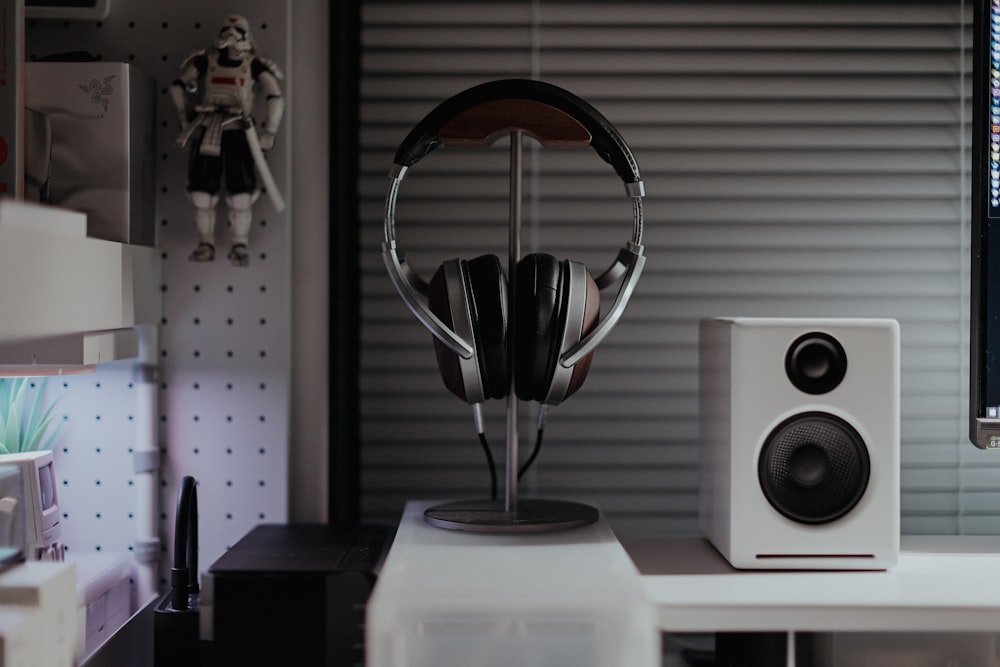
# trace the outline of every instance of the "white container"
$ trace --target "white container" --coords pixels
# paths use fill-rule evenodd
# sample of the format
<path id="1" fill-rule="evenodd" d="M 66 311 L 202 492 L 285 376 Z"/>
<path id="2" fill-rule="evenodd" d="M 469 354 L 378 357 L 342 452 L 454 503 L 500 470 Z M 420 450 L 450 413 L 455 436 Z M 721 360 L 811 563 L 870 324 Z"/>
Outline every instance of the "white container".
<path id="1" fill-rule="evenodd" d="M 439 667 L 443 665 L 579 667 L 658 666 L 660 639 L 652 609 L 641 588 L 639 573 L 602 516 L 594 525 L 554 533 L 510 535 L 460 532 L 436 528 L 424 523 L 423 512 L 428 504 L 413 502 L 409 503 L 369 601 L 366 614 L 366 664 L 370 667 Z"/>

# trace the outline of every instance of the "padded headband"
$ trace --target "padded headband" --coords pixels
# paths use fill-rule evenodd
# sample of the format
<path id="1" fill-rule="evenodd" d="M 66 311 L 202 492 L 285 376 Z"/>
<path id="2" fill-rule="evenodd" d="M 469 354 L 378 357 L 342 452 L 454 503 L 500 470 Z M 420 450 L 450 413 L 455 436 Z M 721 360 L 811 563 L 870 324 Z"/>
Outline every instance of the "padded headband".
<path id="1" fill-rule="evenodd" d="M 449 122 L 469 110 L 493 101 L 520 99 L 542 103 L 563 111 L 584 126 L 591 135 L 590 145 L 602 158 L 611 165 L 625 184 L 641 182 L 638 166 L 626 142 L 610 122 L 592 106 L 572 93 L 548 83 L 525 79 L 504 79 L 477 85 L 442 102 L 411 130 L 397 150 L 394 161 L 398 166 L 411 167 L 441 144 L 440 132 Z"/>

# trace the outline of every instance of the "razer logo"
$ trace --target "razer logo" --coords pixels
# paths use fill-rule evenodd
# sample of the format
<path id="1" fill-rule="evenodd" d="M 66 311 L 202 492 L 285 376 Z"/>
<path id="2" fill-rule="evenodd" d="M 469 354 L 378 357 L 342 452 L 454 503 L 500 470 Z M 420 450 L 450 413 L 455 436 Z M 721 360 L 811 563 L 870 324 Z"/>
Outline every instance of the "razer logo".
<path id="1" fill-rule="evenodd" d="M 109 101 L 109 97 L 114 91 L 111 85 L 111 81 L 115 75 L 111 75 L 100 80 L 95 78 L 85 85 L 80 84 L 79 87 L 82 91 L 90 96 L 91 102 L 102 105 L 104 112 L 107 112 Z"/>

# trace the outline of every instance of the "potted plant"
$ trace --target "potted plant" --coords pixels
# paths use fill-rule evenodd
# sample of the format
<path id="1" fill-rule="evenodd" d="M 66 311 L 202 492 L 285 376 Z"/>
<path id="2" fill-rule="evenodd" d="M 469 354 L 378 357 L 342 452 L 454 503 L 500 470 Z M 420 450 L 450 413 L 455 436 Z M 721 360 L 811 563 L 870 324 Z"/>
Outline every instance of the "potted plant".
<path id="1" fill-rule="evenodd" d="M 53 441 L 59 430 L 61 423 L 46 437 L 47 432 L 55 416 L 54 409 L 59 400 L 52 402 L 46 409 L 42 410 L 42 397 L 45 380 L 41 381 L 35 394 L 25 410 L 30 382 L 25 378 L 0 379 L 0 455 L 51 449 Z"/>

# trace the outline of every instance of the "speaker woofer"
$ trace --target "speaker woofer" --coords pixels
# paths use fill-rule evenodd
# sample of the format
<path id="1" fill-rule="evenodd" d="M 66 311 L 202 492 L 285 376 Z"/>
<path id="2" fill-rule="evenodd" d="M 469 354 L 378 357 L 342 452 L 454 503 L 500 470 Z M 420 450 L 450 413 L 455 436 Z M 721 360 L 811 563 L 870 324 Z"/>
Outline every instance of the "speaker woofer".
<path id="1" fill-rule="evenodd" d="M 855 506 L 866 490 L 870 474 L 870 461 L 866 445 L 855 429 L 840 417 L 822 412 L 807 412 L 790 417 L 774 429 L 765 441 L 758 463 L 758 474 L 761 487 L 770 504 L 783 515 L 797 522 L 811 524 L 827 523 L 843 516 Z"/>

